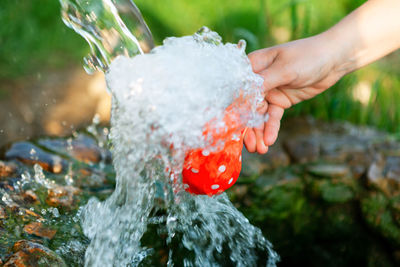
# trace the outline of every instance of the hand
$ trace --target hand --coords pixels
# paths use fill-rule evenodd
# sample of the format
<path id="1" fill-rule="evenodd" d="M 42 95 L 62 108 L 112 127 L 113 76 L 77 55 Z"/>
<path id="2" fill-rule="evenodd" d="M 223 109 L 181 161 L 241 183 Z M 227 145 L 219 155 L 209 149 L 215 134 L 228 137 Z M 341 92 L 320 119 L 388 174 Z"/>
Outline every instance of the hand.
<path id="1" fill-rule="evenodd" d="M 268 121 L 259 127 L 248 130 L 245 137 L 244 142 L 246 147 L 249 152 L 257 152 L 264 155 L 268 150 L 268 146 L 270 146 L 276 141 L 280 125 L 280 121 L 283 115 L 285 109 L 304 100 L 311 98 L 327 89 L 339 80 L 346 73 L 342 71 L 335 70 L 340 55 L 335 48 L 331 48 L 324 36 L 316 36 L 309 38 L 295 41 L 285 44 L 256 51 L 248 55 L 254 71 L 264 78 L 264 87 L 266 94 L 264 105 L 260 105 L 259 112 L 268 114 L 269 118 Z"/>
<path id="2" fill-rule="evenodd" d="M 400 0 L 373 0 L 364 2 L 364 4 L 327 31 L 316 36 L 253 52 L 249 56 L 254 71 L 264 77 L 265 97 L 266 103 L 260 107 L 259 112 L 269 114 L 269 120 L 259 127 L 247 131 L 244 141 L 249 152 L 257 152 L 263 154 L 268 151 L 268 146 L 272 145 L 276 140 L 284 110 L 295 104 L 312 97 L 324 91 L 338 81 L 343 75 L 362 67 L 400 48 L 400 17 L 397 13 L 400 9 Z"/>

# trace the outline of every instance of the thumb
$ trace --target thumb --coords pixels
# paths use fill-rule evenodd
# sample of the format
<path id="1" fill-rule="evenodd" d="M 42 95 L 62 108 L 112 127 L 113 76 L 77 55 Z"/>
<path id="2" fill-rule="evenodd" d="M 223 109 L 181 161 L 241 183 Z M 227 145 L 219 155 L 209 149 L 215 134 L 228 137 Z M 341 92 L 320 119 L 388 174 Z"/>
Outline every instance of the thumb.
<path id="1" fill-rule="evenodd" d="M 248 57 L 252 66 L 253 72 L 258 73 L 267 68 L 271 65 L 277 56 L 278 55 L 278 51 L 272 47 L 273 48 L 268 48 L 257 50 L 249 54 L 248 53 Z"/>
<path id="2" fill-rule="evenodd" d="M 290 72 L 283 66 L 276 61 L 274 61 L 269 67 L 265 69 L 258 73 L 260 75 L 264 78 L 264 82 L 263 84 L 265 91 L 268 91 L 275 88 L 279 88 L 280 87 L 289 85 L 295 78 L 295 74 Z"/>

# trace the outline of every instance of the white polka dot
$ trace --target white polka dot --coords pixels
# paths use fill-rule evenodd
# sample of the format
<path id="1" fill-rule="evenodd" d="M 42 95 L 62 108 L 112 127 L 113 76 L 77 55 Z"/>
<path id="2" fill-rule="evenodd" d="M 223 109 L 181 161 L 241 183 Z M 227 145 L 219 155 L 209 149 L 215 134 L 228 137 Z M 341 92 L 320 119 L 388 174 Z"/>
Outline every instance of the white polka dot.
<path id="1" fill-rule="evenodd" d="M 210 188 L 214 190 L 219 188 L 220 186 L 217 184 L 215 184 L 211 186 L 212 187 Z"/>
<path id="2" fill-rule="evenodd" d="M 198 173 L 200 171 L 198 170 L 194 168 L 193 168 L 190 170 L 194 173 Z"/>
<path id="3" fill-rule="evenodd" d="M 222 173 L 223 172 L 226 170 L 226 166 L 225 165 L 221 165 L 220 167 L 219 165 L 218 171 Z"/>
<path id="4" fill-rule="evenodd" d="M 240 155 L 239 160 L 241 163 L 242 159 L 242 156 Z"/>
<path id="5" fill-rule="evenodd" d="M 184 189 L 188 189 L 189 187 L 189 185 L 187 184 L 183 184 Z"/>
<path id="6" fill-rule="evenodd" d="M 232 140 L 235 141 L 240 141 L 240 137 L 238 135 L 234 134 L 232 136 Z"/>
<path id="7" fill-rule="evenodd" d="M 203 156 L 207 156 L 211 154 L 210 153 L 208 150 L 203 150 L 202 153 Z"/>
<path id="8" fill-rule="evenodd" d="M 233 178 L 230 178 L 229 182 L 228 180 L 228 184 L 231 184 L 233 182 Z"/>

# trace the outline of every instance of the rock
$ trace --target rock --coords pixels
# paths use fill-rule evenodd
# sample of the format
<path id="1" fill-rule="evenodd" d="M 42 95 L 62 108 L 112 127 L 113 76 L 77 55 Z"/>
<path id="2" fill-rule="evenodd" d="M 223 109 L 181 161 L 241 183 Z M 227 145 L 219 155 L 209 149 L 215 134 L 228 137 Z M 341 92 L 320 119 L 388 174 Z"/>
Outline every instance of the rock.
<path id="1" fill-rule="evenodd" d="M 389 197 L 400 195 L 400 156 L 391 156 L 385 157 L 381 154 L 377 154 L 375 161 L 371 165 L 368 170 L 367 177 L 369 185 L 377 187 Z"/>
<path id="2" fill-rule="evenodd" d="M 10 149 L 6 152 L 5 157 L 9 160 L 15 159 L 21 162 L 26 164 L 31 165 L 39 164 L 44 170 L 55 173 L 61 173 L 65 169 L 67 165 L 64 159 L 57 155 L 54 155 L 47 152 L 30 143 L 26 142 L 19 142 L 13 144 Z"/>
<path id="3" fill-rule="evenodd" d="M 294 162 L 299 163 L 303 163 L 314 162 L 318 160 L 320 156 L 320 143 L 318 137 L 310 135 L 312 136 L 296 136 L 292 138 L 288 139 L 284 141 L 284 145 L 290 157 Z"/>
<path id="4" fill-rule="evenodd" d="M 40 215 L 29 209 L 15 205 L 10 207 L 13 214 L 16 215 L 22 219 L 22 221 L 27 222 L 34 220 L 37 221 L 44 221 L 43 217 Z"/>
<path id="5" fill-rule="evenodd" d="M 32 242 L 25 240 L 20 240 L 13 245 L 12 251 L 14 252 L 7 260 L 3 266 L 6 267 L 19 267 L 42 266 L 63 267 L 67 266 L 61 257 L 60 257 L 54 252 L 48 248 L 40 244 Z"/>
<path id="6" fill-rule="evenodd" d="M 335 182 L 324 180 L 320 181 L 315 181 L 315 185 L 314 190 L 317 190 L 320 194 L 323 200 L 330 203 L 345 203 L 353 199 L 354 199 L 355 195 L 351 187 L 348 185 L 344 183 L 340 182 Z"/>
<path id="7" fill-rule="evenodd" d="M 54 230 L 53 230 L 43 226 L 44 225 L 40 222 L 32 222 L 24 226 L 24 231 L 28 234 L 33 235 L 44 238 L 52 239 L 56 233 L 58 231 Z"/>
<path id="8" fill-rule="evenodd" d="M 3 207 L 1 205 L 0 207 L 0 219 L 4 219 L 7 218 L 6 212 L 5 211 Z"/>
<path id="9" fill-rule="evenodd" d="M 106 182 L 107 184 L 106 174 L 103 172 L 99 170 L 92 168 L 81 168 L 74 176 L 75 184 L 80 186 L 78 187 L 89 187 L 93 188 L 98 187 L 103 187 Z"/>
<path id="10" fill-rule="evenodd" d="M 46 199 L 46 203 L 51 206 L 54 207 L 59 207 L 72 208 L 72 207 L 75 203 L 74 196 L 80 193 L 81 191 L 80 189 L 72 186 L 61 186 L 57 185 L 57 186 L 48 189 L 48 195 Z"/>
<path id="11" fill-rule="evenodd" d="M 277 143 L 270 147 L 267 154 L 261 156 L 263 161 L 264 162 L 266 167 L 265 170 L 270 170 L 274 169 L 288 166 L 290 163 L 290 159 L 288 155 L 283 148 L 283 147 L 278 141 Z"/>
<path id="12" fill-rule="evenodd" d="M 17 168 L 16 164 L 12 163 L 4 162 L 5 161 L 0 161 L 0 179 L 3 178 L 9 177 L 16 173 Z"/>
<path id="13" fill-rule="evenodd" d="M 28 190 L 22 193 L 22 195 L 23 199 L 25 203 L 35 204 L 39 203 L 38 197 L 35 192 L 31 190 Z"/>
<path id="14" fill-rule="evenodd" d="M 282 144 L 278 143 L 269 148 L 268 153 L 264 155 L 260 155 L 256 153 L 250 153 L 245 149 L 243 149 L 242 154 L 243 158 L 242 165 L 242 175 L 250 177 L 255 176 L 261 175 L 260 174 L 265 171 L 269 171 L 278 168 L 285 167 L 289 165 L 290 161 L 289 157 L 283 149 Z"/>
<path id="15" fill-rule="evenodd" d="M 346 165 L 340 164 L 319 164 L 317 165 L 312 165 L 307 168 L 309 172 L 310 173 L 316 176 L 325 177 L 336 178 L 343 177 L 347 177 L 350 175 L 350 171 L 348 167 Z"/>
<path id="16" fill-rule="evenodd" d="M 345 162 L 355 155 L 367 155 L 368 149 L 368 143 L 364 141 L 357 136 L 325 134 L 320 137 L 321 151 L 321 157 L 325 160 L 331 162 Z"/>
<path id="17" fill-rule="evenodd" d="M 95 140 L 88 136 L 83 134 L 79 134 L 75 139 L 42 139 L 38 141 L 40 145 L 44 146 L 48 149 L 56 152 L 61 154 L 68 155 L 80 161 L 87 163 L 97 163 L 104 157 L 101 155 L 106 154 L 97 144 L 96 140 Z"/>

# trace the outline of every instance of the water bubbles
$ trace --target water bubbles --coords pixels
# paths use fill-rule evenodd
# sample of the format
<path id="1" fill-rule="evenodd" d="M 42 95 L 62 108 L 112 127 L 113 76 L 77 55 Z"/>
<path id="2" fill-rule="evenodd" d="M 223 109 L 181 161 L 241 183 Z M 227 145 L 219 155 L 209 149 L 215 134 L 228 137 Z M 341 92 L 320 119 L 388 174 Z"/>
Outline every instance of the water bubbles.
<path id="1" fill-rule="evenodd" d="M 58 218 L 60 215 L 60 214 L 57 208 L 53 208 L 52 213 L 54 217 Z"/>
<path id="2" fill-rule="evenodd" d="M 163 46 L 157 47 L 150 54 L 140 55 L 133 58 L 119 57 L 113 61 L 106 76 L 109 89 L 113 97 L 110 138 L 113 143 L 113 158 L 117 176 L 117 184 L 114 192 L 104 203 L 92 198 L 84 208 L 80 217 L 84 233 L 91 241 L 86 252 L 85 266 L 137 266 L 153 252 L 141 244 L 141 239 L 148 230 L 148 224 L 154 224 L 167 231 L 168 261 L 171 267 L 176 259 L 187 266 L 215 266 L 227 260 L 236 266 L 253 266 L 257 260 L 256 251 L 262 251 L 269 256 L 272 263 L 276 261 L 269 243 L 262 235 L 260 230 L 251 225 L 248 221 L 229 201 L 225 194 L 214 197 L 190 195 L 183 190 L 186 186 L 181 183 L 181 174 L 185 154 L 188 149 L 206 147 L 205 156 L 223 147 L 223 141 L 212 147 L 212 137 L 204 140 L 203 135 L 204 126 L 213 119 L 217 129 L 226 127 L 222 118 L 225 110 L 235 99 L 242 98 L 243 105 L 236 107 L 242 124 L 248 126 L 257 125 L 265 119 L 255 111 L 258 103 L 262 100 L 262 78 L 253 73 L 242 44 L 223 44 L 217 33 L 204 28 L 193 36 L 166 39 Z M 176 256 L 177 250 L 173 246 L 175 239 L 193 256 Z M 162 211 L 167 214 L 164 220 L 153 219 L 153 211 Z M 218 170 L 222 173 L 228 171 L 230 166 L 221 165 Z M 229 255 L 222 255 L 224 246 L 229 248 Z M 194 173 L 199 173 L 200 166 L 190 169 Z M 212 189 L 219 190 L 220 184 L 213 184 Z"/>

